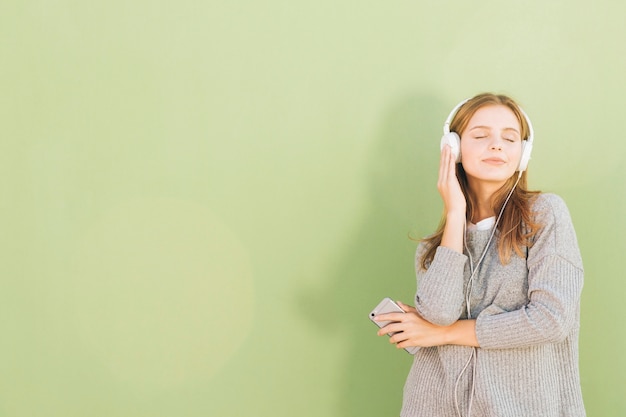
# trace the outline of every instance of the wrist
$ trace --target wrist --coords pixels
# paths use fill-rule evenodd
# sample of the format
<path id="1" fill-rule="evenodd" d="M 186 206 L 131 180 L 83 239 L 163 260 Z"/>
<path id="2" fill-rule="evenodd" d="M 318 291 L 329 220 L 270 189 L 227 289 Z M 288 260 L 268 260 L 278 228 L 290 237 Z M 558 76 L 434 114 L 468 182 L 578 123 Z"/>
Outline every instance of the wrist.
<path id="1" fill-rule="evenodd" d="M 450 212 L 446 213 L 446 224 L 455 225 L 464 224 L 465 222 L 465 211 L 459 211 L 455 212 Z"/>
<path id="2" fill-rule="evenodd" d="M 460 220 L 464 221 L 466 216 L 466 209 L 464 206 L 463 208 L 447 209 L 445 215 L 446 215 L 446 219 L 447 221 L 454 220 Z"/>
<path id="3" fill-rule="evenodd" d="M 463 254 L 463 237 L 465 221 L 465 214 L 456 213 L 446 215 L 446 221 L 440 245 L 449 248 Z"/>
<path id="4" fill-rule="evenodd" d="M 453 327 L 454 327 L 456 323 L 454 323 L 451 325 L 442 327 L 441 330 L 441 334 L 442 340 L 444 345 L 451 345 L 455 344 L 454 341 L 454 332 Z"/>
<path id="5" fill-rule="evenodd" d="M 476 319 L 462 319 L 442 329 L 442 337 L 446 345 L 458 345 L 480 347 L 475 333 L 476 325 Z"/>

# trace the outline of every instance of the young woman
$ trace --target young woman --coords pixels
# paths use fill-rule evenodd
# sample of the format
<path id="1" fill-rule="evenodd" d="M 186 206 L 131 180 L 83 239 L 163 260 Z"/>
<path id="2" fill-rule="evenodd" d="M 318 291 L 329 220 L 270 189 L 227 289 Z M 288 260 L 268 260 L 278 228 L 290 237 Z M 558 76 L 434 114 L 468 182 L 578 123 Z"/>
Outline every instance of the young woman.
<path id="1" fill-rule="evenodd" d="M 378 316 L 377 320 L 393 322 L 379 330 L 378 335 L 395 333 L 389 340 L 400 348 L 420 346 L 405 384 L 401 417 L 412 417 L 493 417 L 515 416 L 576 417 L 585 415 L 579 379 L 578 359 L 579 309 L 583 278 L 583 267 L 575 233 L 567 207 L 560 197 L 527 190 L 526 169 L 532 147 L 533 134 L 531 122 L 513 99 L 503 95 L 481 94 L 460 104 L 451 113 L 444 128 L 438 186 L 444 205 L 443 219 L 437 231 L 419 244 L 416 254 L 417 290 L 414 307 L 399 303 L 406 313 L 392 313 Z"/>

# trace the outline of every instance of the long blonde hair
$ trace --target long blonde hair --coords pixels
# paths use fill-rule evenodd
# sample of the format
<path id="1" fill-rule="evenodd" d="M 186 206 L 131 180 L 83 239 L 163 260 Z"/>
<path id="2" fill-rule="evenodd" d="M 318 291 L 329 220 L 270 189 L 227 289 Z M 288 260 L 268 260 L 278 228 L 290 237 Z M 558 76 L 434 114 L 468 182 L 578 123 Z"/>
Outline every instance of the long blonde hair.
<path id="1" fill-rule="evenodd" d="M 525 257 L 524 248 L 531 246 L 532 238 L 542 226 L 532 221 L 532 204 L 539 191 L 528 191 L 527 186 L 527 173 L 524 171 L 503 212 L 497 227 L 499 232 L 498 241 L 498 252 L 501 264 L 508 264 L 514 251 L 519 257 Z M 450 132 L 456 132 L 461 136 L 475 112 L 480 108 L 491 105 L 503 105 L 510 109 L 515 115 L 521 126 L 521 139 L 527 140 L 530 132 L 530 128 L 522 111 L 515 101 L 508 96 L 489 93 L 483 93 L 472 98 L 460 107 L 450 124 Z M 422 240 L 426 245 L 426 249 L 420 261 L 420 265 L 423 269 L 427 269 L 434 257 L 437 248 L 441 243 L 443 233 L 446 223 L 445 212 L 436 232 Z M 466 173 L 461 163 L 457 163 L 456 170 L 459 182 L 467 203 L 466 217 L 468 221 L 472 218 L 477 205 L 476 197 L 470 192 Z M 491 205 L 494 212 L 499 213 L 509 193 L 517 180 L 517 171 L 492 197 Z"/>

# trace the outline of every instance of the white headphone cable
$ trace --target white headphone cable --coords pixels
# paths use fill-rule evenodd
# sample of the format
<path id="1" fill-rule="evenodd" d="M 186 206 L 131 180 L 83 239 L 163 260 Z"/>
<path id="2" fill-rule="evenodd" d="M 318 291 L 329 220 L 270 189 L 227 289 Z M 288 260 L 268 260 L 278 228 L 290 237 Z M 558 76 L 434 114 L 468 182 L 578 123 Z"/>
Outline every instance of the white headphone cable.
<path id="1" fill-rule="evenodd" d="M 468 287 L 466 291 L 466 296 L 467 318 L 471 319 L 470 302 L 470 295 L 474 276 L 487 253 L 488 249 L 497 229 L 497 226 L 503 214 L 504 210 L 514 191 L 520 180 L 523 171 L 520 171 L 518 178 L 508 194 L 496 220 L 494 224 L 488 241 L 476 265 L 473 265 L 471 254 L 467 246 L 466 237 L 467 230 L 466 229 L 467 220 L 465 223 L 464 230 L 464 245 L 469 255 L 471 275 L 468 281 Z"/>
<path id="2" fill-rule="evenodd" d="M 467 319 L 471 319 L 470 295 L 473 284 L 473 278 L 484 258 L 487 252 L 505 208 L 521 178 L 523 171 L 520 171 L 517 179 L 507 196 L 502 206 L 494 224 L 488 241 L 476 265 L 474 265 L 471 253 L 467 245 L 467 219 L 464 223 L 464 234 L 463 239 L 465 248 L 468 254 L 470 265 L 470 277 L 467 284 L 466 297 Z M 463 375 L 472 361 L 474 362 L 472 376 L 470 398 L 468 404 L 468 412 L 467 417 L 471 417 L 471 413 L 475 388 L 475 379 L 477 356 L 477 349 L 473 346 L 472 352 L 466 363 L 457 378 L 454 391 L 455 405 L 458 416 L 462 417 L 459 407 L 458 396 L 458 386 Z"/>

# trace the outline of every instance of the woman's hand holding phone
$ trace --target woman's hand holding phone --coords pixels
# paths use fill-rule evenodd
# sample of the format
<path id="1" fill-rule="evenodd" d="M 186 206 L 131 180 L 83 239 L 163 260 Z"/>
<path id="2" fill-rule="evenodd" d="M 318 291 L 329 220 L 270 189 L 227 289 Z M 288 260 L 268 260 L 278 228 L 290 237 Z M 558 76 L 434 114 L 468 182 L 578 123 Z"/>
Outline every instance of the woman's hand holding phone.
<path id="1" fill-rule="evenodd" d="M 398 302 L 397 305 L 404 311 L 378 315 L 373 320 L 376 322 L 389 322 L 376 333 L 380 336 L 390 334 L 390 343 L 396 344 L 397 348 L 427 347 L 443 345 L 447 343 L 446 334 L 447 327 L 435 325 L 423 319 L 418 313 L 414 307 Z"/>

